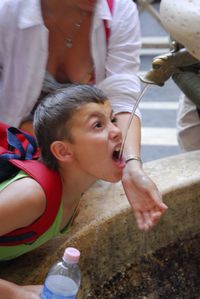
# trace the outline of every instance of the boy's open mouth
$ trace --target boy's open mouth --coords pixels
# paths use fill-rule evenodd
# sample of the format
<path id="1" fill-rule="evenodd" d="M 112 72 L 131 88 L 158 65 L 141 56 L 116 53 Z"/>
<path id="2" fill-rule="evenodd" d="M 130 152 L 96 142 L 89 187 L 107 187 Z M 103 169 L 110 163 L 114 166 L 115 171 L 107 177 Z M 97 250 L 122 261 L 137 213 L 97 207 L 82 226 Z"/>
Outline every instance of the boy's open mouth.
<path id="1" fill-rule="evenodd" d="M 114 161 L 118 161 L 120 158 L 120 147 L 118 147 L 113 151 L 112 158 Z"/>

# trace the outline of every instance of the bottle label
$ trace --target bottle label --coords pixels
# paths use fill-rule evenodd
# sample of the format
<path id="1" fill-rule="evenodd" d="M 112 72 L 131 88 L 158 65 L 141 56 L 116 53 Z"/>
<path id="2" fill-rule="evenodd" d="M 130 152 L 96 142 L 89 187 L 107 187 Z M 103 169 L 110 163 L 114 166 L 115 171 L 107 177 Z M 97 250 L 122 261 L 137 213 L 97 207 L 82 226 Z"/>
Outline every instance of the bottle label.
<path id="1" fill-rule="evenodd" d="M 65 296 L 61 295 L 57 295 L 55 294 L 46 287 L 46 285 L 44 285 L 41 295 L 40 294 L 41 299 L 76 299 L 76 295 L 69 295 Z"/>

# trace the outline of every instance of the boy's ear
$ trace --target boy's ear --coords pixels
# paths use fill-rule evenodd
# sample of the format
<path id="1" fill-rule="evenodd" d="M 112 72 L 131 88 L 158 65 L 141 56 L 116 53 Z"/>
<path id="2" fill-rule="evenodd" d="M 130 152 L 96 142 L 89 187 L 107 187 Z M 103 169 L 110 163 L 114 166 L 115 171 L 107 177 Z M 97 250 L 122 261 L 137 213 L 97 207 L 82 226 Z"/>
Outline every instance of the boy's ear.
<path id="1" fill-rule="evenodd" d="M 52 153 L 58 161 L 62 161 L 64 162 L 71 161 L 73 156 L 73 153 L 69 144 L 69 143 L 61 141 L 55 141 L 51 144 L 50 148 Z"/>

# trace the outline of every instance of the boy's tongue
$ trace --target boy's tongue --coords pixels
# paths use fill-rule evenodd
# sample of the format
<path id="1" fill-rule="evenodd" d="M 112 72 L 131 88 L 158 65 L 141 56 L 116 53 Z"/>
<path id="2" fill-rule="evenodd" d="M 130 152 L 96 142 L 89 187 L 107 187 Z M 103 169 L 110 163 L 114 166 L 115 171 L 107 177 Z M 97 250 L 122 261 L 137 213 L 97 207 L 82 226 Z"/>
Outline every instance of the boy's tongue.
<path id="1" fill-rule="evenodd" d="M 115 160 L 114 161 L 115 164 L 120 168 L 124 168 L 126 164 L 125 161 L 126 160 L 122 157 L 121 159 Z"/>

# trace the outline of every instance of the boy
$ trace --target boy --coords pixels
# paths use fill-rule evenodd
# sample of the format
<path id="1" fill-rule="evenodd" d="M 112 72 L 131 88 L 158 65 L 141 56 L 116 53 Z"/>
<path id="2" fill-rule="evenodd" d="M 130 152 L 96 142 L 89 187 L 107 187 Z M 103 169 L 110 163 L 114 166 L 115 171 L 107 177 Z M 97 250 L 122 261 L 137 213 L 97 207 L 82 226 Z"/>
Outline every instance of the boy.
<path id="1" fill-rule="evenodd" d="M 116 125 L 110 106 L 104 95 L 100 90 L 84 85 L 70 87 L 66 89 L 60 89 L 47 97 L 36 110 L 34 123 L 35 131 L 40 149 L 41 149 L 42 163 L 57 172 L 62 182 L 62 198 L 60 207 L 58 213 L 52 226 L 38 238 L 28 246 L 24 244 L 13 246 L 0 246 L 0 260 L 11 259 L 30 251 L 41 245 L 57 234 L 65 232 L 70 224 L 79 202 L 81 196 L 97 179 L 101 179 L 111 182 L 116 182 L 120 180 L 122 176 L 122 170 L 125 165 L 125 161 L 119 161 L 117 156 L 119 152 L 122 140 L 122 136 L 120 131 Z M 14 179 L 12 178 L 6 185 L 1 183 L 0 202 L 0 223 L 4 223 L 0 228 L 0 240 L 7 234 L 15 230 L 29 226 L 42 218 L 46 209 L 48 208 L 46 194 L 39 183 L 21 170 Z"/>
<path id="2" fill-rule="evenodd" d="M 35 113 L 34 120 L 34 127 L 41 153 L 41 161 L 59 174 L 62 184 L 62 199 L 58 214 L 52 226 L 37 239 L 32 243 L 28 247 L 24 244 L 13 246 L 0 246 L 0 259 L 3 260 L 14 258 L 38 247 L 46 242 L 56 234 L 65 232 L 69 226 L 76 210 L 81 196 L 97 179 L 105 180 L 111 182 L 118 182 L 122 177 L 123 169 L 125 166 L 125 161 L 119 159 L 119 152 L 122 141 L 122 137 L 121 132 L 116 125 L 116 120 L 113 116 L 111 106 L 103 93 L 94 87 L 86 85 L 76 85 L 64 89 L 60 89 L 47 97 L 38 107 Z M 29 226 L 43 217 L 47 204 L 47 200 L 44 191 L 40 185 L 26 174 L 20 171 L 16 177 L 19 179 L 14 180 L 0 191 L 0 222 L 5 224 L 0 229 L 0 237 L 21 227 Z M 20 287 L 6 281 L 0 280 L 0 293 L 2 299 L 17 299 L 40 298 L 35 294 L 39 292 L 40 287 Z M 166 206 L 161 201 L 158 211 L 159 217 L 166 210 Z"/>

